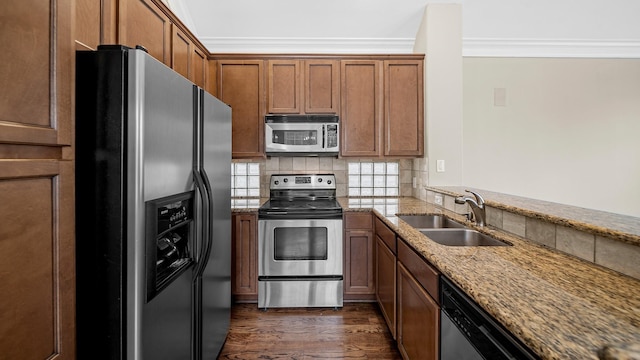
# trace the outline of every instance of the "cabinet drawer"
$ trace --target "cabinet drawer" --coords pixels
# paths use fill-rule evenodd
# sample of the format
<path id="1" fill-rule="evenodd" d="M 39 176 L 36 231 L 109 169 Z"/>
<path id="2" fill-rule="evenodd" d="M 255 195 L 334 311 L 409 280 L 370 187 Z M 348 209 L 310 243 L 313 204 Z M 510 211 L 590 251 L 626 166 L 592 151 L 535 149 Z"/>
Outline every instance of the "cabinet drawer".
<path id="1" fill-rule="evenodd" d="M 376 217 L 375 220 L 375 232 L 377 236 L 381 238 L 393 253 L 394 255 L 397 254 L 396 243 L 396 238 L 395 233 L 384 224 L 380 219 Z"/>
<path id="2" fill-rule="evenodd" d="M 344 218 L 344 225 L 345 229 L 360 229 L 369 230 L 369 231 L 373 229 L 373 215 L 369 212 L 365 212 L 363 213 L 345 213 Z"/>
<path id="3" fill-rule="evenodd" d="M 398 242 L 398 259 L 437 303 L 439 301 L 438 291 L 439 287 L 439 272 L 423 259 L 406 244 L 403 239 Z"/>

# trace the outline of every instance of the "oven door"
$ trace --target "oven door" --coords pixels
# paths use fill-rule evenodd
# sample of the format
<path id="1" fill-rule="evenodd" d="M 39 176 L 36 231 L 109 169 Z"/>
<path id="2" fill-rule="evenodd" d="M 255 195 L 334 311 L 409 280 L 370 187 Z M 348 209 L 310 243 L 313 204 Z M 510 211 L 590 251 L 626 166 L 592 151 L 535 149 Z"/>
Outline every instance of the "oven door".
<path id="1" fill-rule="evenodd" d="M 342 276 L 343 272 L 342 247 L 342 219 L 292 219 L 288 220 L 262 219 L 259 222 L 258 236 L 259 242 L 259 277 L 308 277 L 331 276 Z"/>

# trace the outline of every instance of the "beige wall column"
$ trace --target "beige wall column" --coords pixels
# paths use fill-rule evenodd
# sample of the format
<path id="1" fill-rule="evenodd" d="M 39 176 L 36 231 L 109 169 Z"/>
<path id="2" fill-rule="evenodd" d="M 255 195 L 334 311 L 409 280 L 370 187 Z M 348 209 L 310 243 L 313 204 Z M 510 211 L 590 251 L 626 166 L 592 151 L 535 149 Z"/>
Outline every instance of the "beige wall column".
<path id="1" fill-rule="evenodd" d="M 446 4 L 428 4 L 416 37 L 413 53 L 425 53 L 425 139 L 425 160 L 414 162 L 414 174 L 418 174 L 419 193 L 414 190 L 414 194 L 421 198 L 425 195 L 424 185 L 462 185 L 463 175 L 463 150 L 462 125 L 463 121 L 462 104 L 462 8 L 460 4 Z M 444 161 L 444 171 L 437 171 L 438 160 Z"/>

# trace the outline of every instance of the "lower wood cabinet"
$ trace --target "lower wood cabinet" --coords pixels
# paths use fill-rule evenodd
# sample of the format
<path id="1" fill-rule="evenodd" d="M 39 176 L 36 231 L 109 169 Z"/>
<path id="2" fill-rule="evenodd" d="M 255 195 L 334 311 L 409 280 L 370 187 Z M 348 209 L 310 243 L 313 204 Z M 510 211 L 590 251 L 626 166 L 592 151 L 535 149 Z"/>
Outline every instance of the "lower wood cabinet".
<path id="1" fill-rule="evenodd" d="M 394 339 L 396 338 L 396 256 L 385 244 L 378 236 L 376 243 L 376 298 L 384 318 Z"/>
<path id="2" fill-rule="evenodd" d="M 398 241 L 397 288 L 397 345 L 404 359 L 418 359 L 423 360 L 438 359 L 439 349 L 440 308 L 437 301 L 438 297 L 438 283 L 439 275 L 437 271 L 421 258 L 402 241 Z"/>
<path id="3" fill-rule="evenodd" d="M 345 213 L 344 218 L 344 263 L 343 267 L 344 279 L 344 300 L 375 300 L 374 255 L 373 214 L 370 212 L 357 212 L 355 213 Z"/>
<path id="4" fill-rule="evenodd" d="M 257 302 L 258 296 L 258 253 L 257 214 L 251 213 L 249 214 L 233 214 L 232 219 L 232 295 L 235 302 Z"/>
<path id="5" fill-rule="evenodd" d="M 68 161 L 13 159 L 3 159 L 0 163 L 0 232 L 0 288 L 2 292 L 0 299 L 0 359 L 75 359 L 75 254 L 74 231 L 74 186 L 73 163 Z M 0 155 L 4 148 L 0 144 Z"/>
<path id="6" fill-rule="evenodd" d="M 376 241 L 376 248 L 375 252 L 376 258 L 376 298 L 384 318 L 389 328 L 393 338 L 396 339 L 396 250 L 395 246 L 396 238 L 394 233 L 379 219 L 375 217 Z"/>

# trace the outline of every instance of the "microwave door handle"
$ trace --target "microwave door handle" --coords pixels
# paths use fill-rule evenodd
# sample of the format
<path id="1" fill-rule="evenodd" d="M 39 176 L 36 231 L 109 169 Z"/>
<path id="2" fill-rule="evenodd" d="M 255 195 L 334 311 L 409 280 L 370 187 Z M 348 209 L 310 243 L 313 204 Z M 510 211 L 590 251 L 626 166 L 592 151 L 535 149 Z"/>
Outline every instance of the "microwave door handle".
<path id="1" fill-rule="evenodd" d="M 322 127 L 322 149 L 325 149 L 326 147 L 326 132 L 325 127 L 327 126 L 323 124 Z"/>

